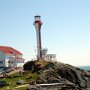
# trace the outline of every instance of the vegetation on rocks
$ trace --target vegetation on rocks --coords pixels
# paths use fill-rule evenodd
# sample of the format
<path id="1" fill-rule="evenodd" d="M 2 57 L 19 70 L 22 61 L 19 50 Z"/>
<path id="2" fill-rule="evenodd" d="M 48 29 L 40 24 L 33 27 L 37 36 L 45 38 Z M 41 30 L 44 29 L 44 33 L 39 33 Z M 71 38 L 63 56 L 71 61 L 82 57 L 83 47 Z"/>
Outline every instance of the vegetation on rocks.
<path id="1" fill-rule="evenodd" d="M 38 73 L 39 71 L 40 75 L 37 77 L 36 82 L 37 83 L 39 84 L 44 83 L 62 83 L 66 85 L 70 84 L 74 85 L 72 86 L 80 89 L 80 88 L 84 89 L 82 88 L 87 89 L 85 88 L 90 87 L 90 73 L 88 72 L 73 66 L 66 64 L 65 64 L 58 62 L 54 62 L 42 60 L 38 60 L 40 61 L 33 61 L 27 62 L 24 66 L 24 70 L 30 70 L 33 74 L 33 72 L 36 73 L 34 72 Z M 29 69 L 28 67 L 29 65 Z"/>
<path id="2" fill-rule="evenodd" d="M 6 76 L 2 78 L 0 78 L 0 80 L 5 80 L 8 85 L 4 87 L 0 88 L 0 90 L 15 90 L 13 89 L 17 90 L 21 89 L 22 90 L 32 90 L 33 87 L 34 89 L 35 90 L 90 90 L 86 88 L 90 88 L 90 72 L 86 71 L 83 70 L 73 66 L 66 64 L 54 61 L 55 62 L 43 60 L 37 60 L 35 61 L 30 61 L 24 64 L 23 68 L 23 72 L 19 72 Z M 50 84 L 52 83 L 60 83 L 60 85 L 43 87 L 42 86 L 40 87 L 35 84 Z M 30 84 L 29 88 L 28 86 L 27 88 L 27 84 Z M 19 87 L 21 85 L 24 87 Z"/>

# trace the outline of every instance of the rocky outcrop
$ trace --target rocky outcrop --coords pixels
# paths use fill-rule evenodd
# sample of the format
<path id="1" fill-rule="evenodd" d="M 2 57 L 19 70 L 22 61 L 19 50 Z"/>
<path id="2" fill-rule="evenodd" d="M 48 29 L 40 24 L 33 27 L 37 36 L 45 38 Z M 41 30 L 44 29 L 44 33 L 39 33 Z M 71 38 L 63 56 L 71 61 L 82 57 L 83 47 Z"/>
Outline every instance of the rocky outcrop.
<path id="1" fill-rule="evenodd" d="M 43 86 L 33 85 L 31 85 L 27 87 L 26 90 L 80 90 L 80 89 L 75 87 L 75 85 L 65 85 L 59 86 L 61 85 L 53 86 L 45 86 L 47 87 Z"/>
<path id="2" fill-rule="evenodd" d="M 43 90 L 43 88 L 41 86 L 31 85 L 27 87 L 26 90 Z"/>
<path id="3" fill-rule="evenodd" d="M 65 86 L 60 89 L 61 90 L 75 90 L 73 89 L 78 90 L 87 90 L 87 87 L 90 87 L 90 72 L 86 71 L 83 70 L 73 66 L 66 64 L 65 64 L 58 62 L 51 62 L 42 60 L 40 61 L 33 61 L 25 64 L 24 66 L 24 70 L 29 70 L 33 73 L 36 72 L 34 73 L 38 73 L 40 74 L 38 78 L 36 79 L 36 83 L 40 84 L 45 83 L 43 84 L 48 83 L 61 83 Z M 66 88 L 68 89 L 65 89 Z"/>

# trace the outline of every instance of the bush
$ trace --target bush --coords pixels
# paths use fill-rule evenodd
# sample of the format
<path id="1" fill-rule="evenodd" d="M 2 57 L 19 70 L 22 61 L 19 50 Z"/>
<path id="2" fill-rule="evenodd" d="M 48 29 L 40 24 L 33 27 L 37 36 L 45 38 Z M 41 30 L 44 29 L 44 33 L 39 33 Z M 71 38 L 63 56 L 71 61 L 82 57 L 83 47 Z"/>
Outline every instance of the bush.
<path id="1" fill-rule="evenodd" d="M 6 82 L 7 81 L 0 81 L 0 87 L 3 87 L 7 85 Z"/>

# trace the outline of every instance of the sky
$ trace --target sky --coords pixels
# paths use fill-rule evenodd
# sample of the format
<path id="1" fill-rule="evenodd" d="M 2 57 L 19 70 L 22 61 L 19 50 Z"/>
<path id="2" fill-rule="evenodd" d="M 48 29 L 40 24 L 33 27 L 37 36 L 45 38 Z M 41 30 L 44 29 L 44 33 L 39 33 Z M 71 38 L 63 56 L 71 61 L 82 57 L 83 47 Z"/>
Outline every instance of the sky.
<path id="1" fill-rule="evenodd" d="M 27 60 L 25 61 L 31 60 L 31 59 L 36 57 L 36 45 L 37 47 L 36 40 L 36 31 L 33 24 L 35 15 L 40 15 L 43 23 L 41 30 L 42 38 L 42 48 L 48 48 L 48 53 L 56 54 L 57 56 L 57 61 L 77 66 L 90 65 L 90 0 L 0 0 L 0 45 L 3 46 L 10 46 L 18 50 L 23 53 L 23 57 Z"/>

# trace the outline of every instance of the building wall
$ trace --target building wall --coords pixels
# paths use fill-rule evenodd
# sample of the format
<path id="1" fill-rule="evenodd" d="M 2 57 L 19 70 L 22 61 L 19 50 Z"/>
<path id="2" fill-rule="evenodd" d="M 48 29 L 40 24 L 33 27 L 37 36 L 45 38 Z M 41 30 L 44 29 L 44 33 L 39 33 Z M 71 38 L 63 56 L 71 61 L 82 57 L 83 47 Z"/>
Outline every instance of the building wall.
<path id="1" fill-rule="evenodd" d="M 0 67 L 4 67 L 5 63 L 4 64 L 5 59 L 5 55 L 1 50 L 0 52 Z"/>
<path id="2" fill-rule="evenodd" d="M 18 67 L 22 67 L 24 64 L 24 60 L 17 60 L 16 63 L 17 61 L 16 66 Z"/>
<path id="3" fill-rule="evenodd" d="M 6 62 L 5 63 L 6 68 L 7 66 L 12 67 L 18 67 L 23 66 L 24 62 L 24 60 L 23 59 L 19 60 L 14 60 L 15 57 L 22 58 L 22 55 L 13 55 L 9 54 L 11 55 L 8 54 L 6 55 L 5 56 L 6 61 L 5 59 Z M 9 64 L 8 62 L 9 59 Z"/>
<path id="4" fill-rule="evenodd" d="M 4 54 L 1 50 L 0 52 L 0 67 L 18 67 L 23 66 L 24 62 L 24 60 L 22 59 L 18 60 L 14 60 L 15 57 L 22 58 L 22 55 L 16 55 L 8 54 Z"/>
<path id="5" fill-rule="evenodd" d="M 23 66 L 24 62 L 24 60 L 23 59 L 17 60 L 10 59 L 10 67 L 19 67 Z"/>
<path id="6" fill-rule="evenodd" d="M 22 58 L 22 55 L 16 55 L 16 57 Z"/>
<path id="7" fill-rule="evenodd" d="M 6 54 L 5 57 L 5 67 L 10 67 L 10 60 L 12 60 L 12 55 Z"/>

